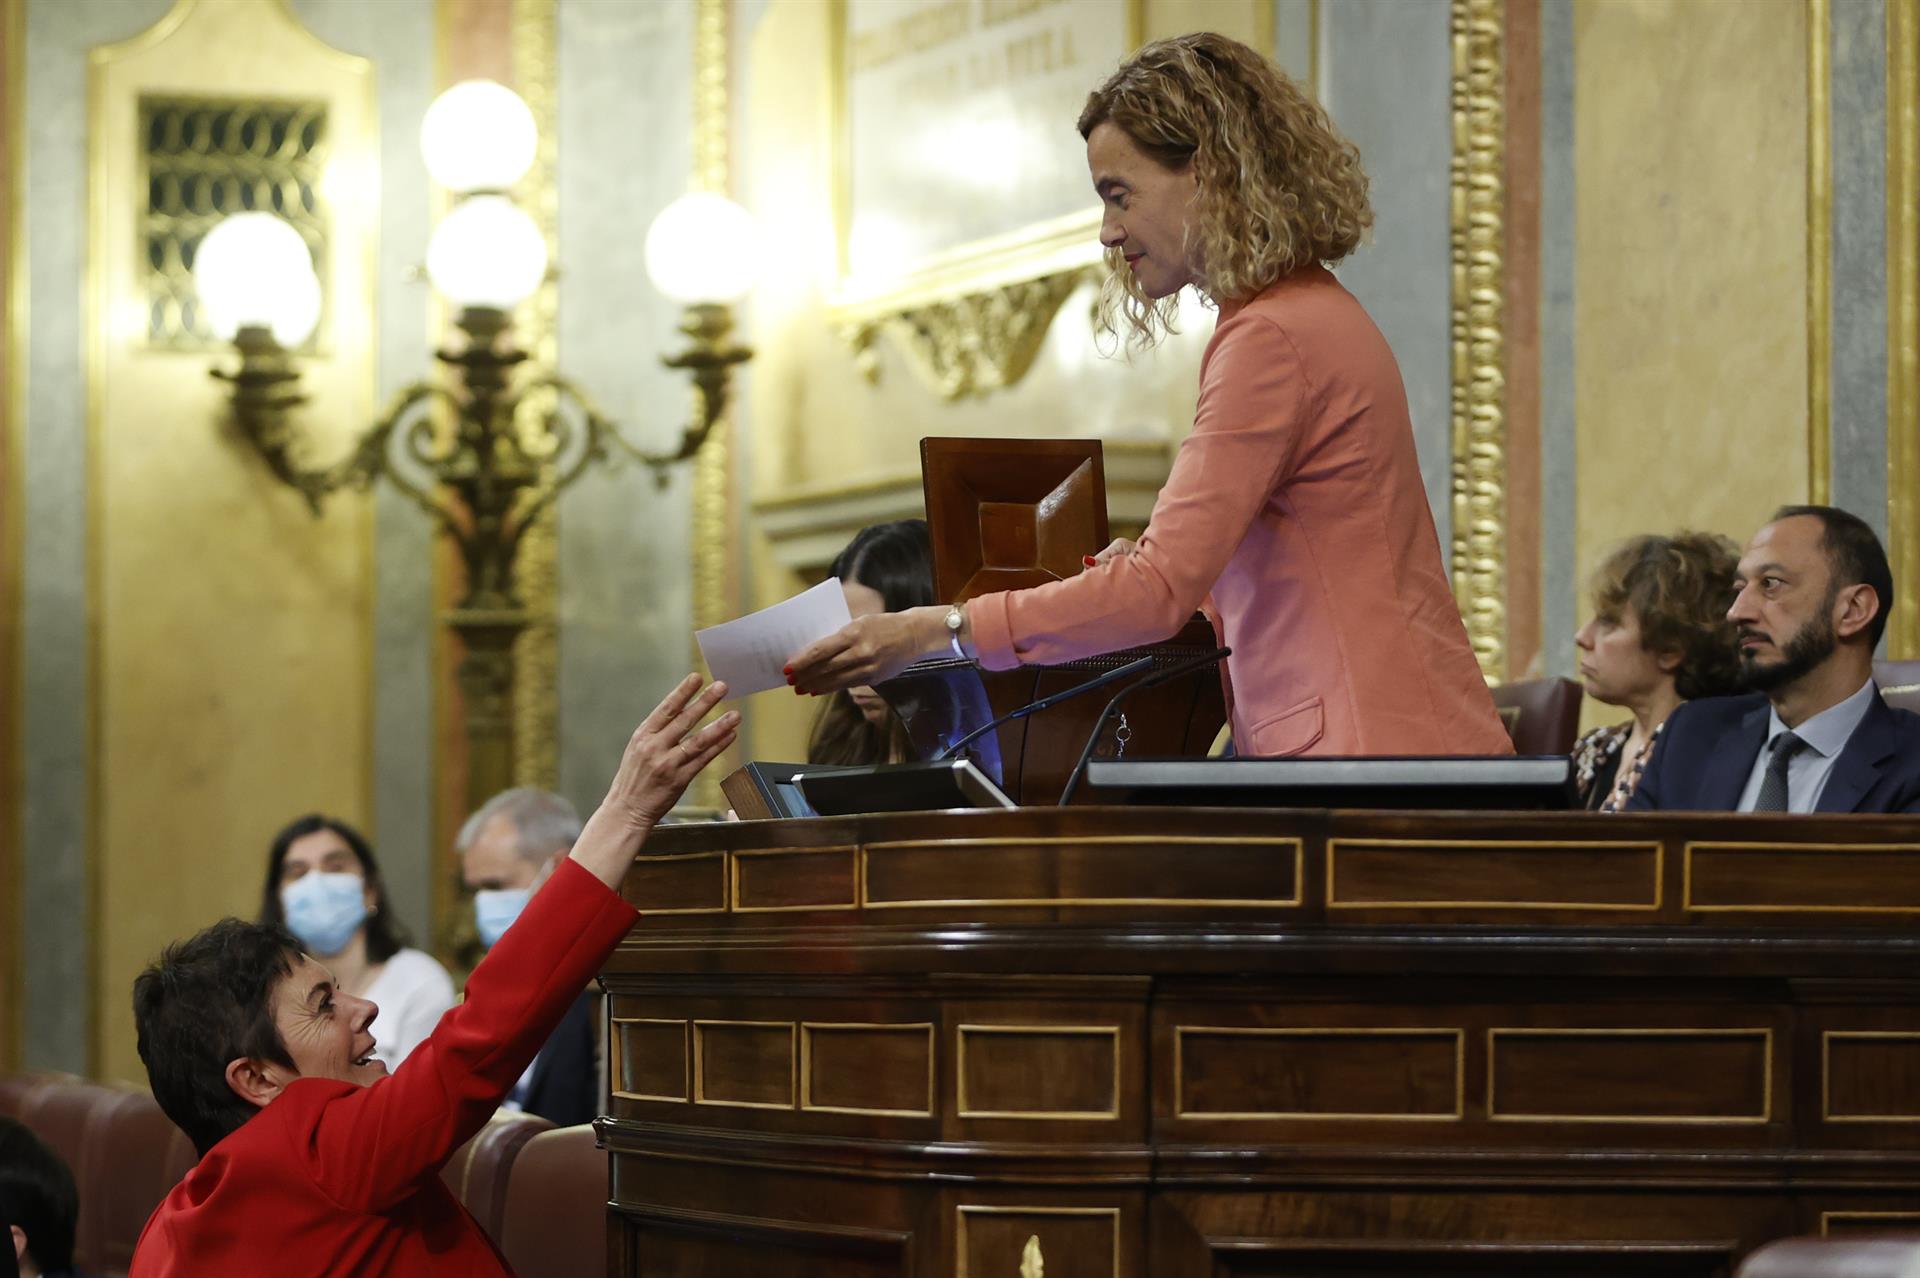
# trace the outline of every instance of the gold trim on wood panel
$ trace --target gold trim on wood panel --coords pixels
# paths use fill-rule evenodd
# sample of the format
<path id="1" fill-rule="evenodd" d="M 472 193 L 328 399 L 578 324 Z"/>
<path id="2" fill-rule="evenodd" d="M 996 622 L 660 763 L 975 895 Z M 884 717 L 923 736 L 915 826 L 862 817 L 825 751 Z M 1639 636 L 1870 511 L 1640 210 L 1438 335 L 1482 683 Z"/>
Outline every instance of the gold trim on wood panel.
<path id="1" fill-rule="evenodd" d="M 1245 908 L 1299 907 L 1304 901 L 1304 842 L 1298 837 L 1119 836 L 1092 839 L 1056 836 L 1045 837 L 883 841 L 862 845 L 859 872 L 859 896 L 863 910 L 966 907 L 1099 906 L 1105 907 L 1146 906 Z M 1153 897 L 1043 898 L 976 898 L 893 900 L 874 901 L 870 889 L 870 856 L 875 851 L 907 849 L 959 852 L 967 848 L 1044 846 L 1062 845 L 1091 848 L 1145 844 L 1179 847 L 1205 845 L 1291 847 L 1294 854 L 1294 895 L 1283 899 Z"/>
<path id="2" fill-rule="evenodd" d="M 1505 0 L 1451 0 L 1452 81 L 1451 262 L 1452 571 L 1454 592 L 1483 675 L 1492 683 L 1506 679 L 1506 472 L 1504 260 L 1505 142 L 1504 95 Z"/>
<path id="3" fill-rule="evenodd" d="M 1111 1218 L 1112 1234 L 1113 1276 L 1118 1278 L 1122 1272 L 1120 1237 L 1121 1208 L 1112 1207 L 1018 1206 L 961 1204 L 956 1207 L 956 1259 L 954 1272 L 957 1278 L 985 1278 L 970 1274 L 967 1239 L 967 1218 L 971 1215 L 1048 1215 L 1093 1217 L 1106 1216 Z"/>
<path id="4" fill-rule="evenodd" d="M 1889 293 L 1888 442 L 1889 544 L 1894 580 L 1905 583 L 1920 581 L 1920 0 L 1887 0 L 1887 274 Z M 1897 590 L 1887 650 L 1889 658 L 1920 658 L 1920 593 Z"/>
<path id="5" fill-rule="evenodd" d="M 1881 844 L 1720 842 L 1690 841 L 1683 845 L 1683 885 L 1682 908 L 1688 912 L 1707 913 L 1797 912 L 1829 914 L 1920 914 L 1920 904 L 1907 906 L 1851 905 L 1825 905 L 1794 901 L 1770 903 L 1727 905 L 1704 905 L 1696 902 L 1694 896 L 1694 855 L 1696 851 L 1753 851 L 1794 854 L 1830 852 L 1880 854 L 1920 854 L 1920 844 Z"/>
<path id="6" fill-rule="evenodd" d="M 823 1022 L 800 1022 L 800 1093 L 799 1108 L 804 1111 L 876 1116 L 932 1117 L 936 1102 L 936 1048 L 933 1022 L 896 1023 Z M 920 1110 L 820 1105 L 812 1102 L 812 1034 L 819 1030 L 838 1030 L 925 1031 L 928 1055 L 925 1108 Z"/>
<path id="7" fill-rule="evenodd" d="M 1467 1032 L 1464 1028 L 1411 1026 L 1317 1027 L 1194 1026 L 1178 1025 L 1174 1029 L 1174 1117 L 1199 1121 L 1221 1120 L 1232 1121 L 1266 1120 L 1436 1122 L 1462 1121 L 1465 1116 L 1466 1071 L 1465 1058 Z M 1192 1111 L 1185 1108 L 1184 1038 L 1188 1033 L 1256 1037 L 1342 1037 L 1375 1036 L 1452 1037 L 1455 1043 L 1454 1074 L 1455 1110 L 1451 1113 L 1394 1113 L 1294 1111 Z"/>
<path id="8" fill-rule="evenodd" d="M 859 846 L 855 844 L 814 847 L 795 847 L 733 850 L 728 853 L 730 911 L 737 914 L 802 912 L 826 910 L 856 909 L 860 907 L 861 876 L 859 872 Z M 853 899 L 846 902 L 811 903 L 794 905 L 750 906 L 742 904 L 740 874 L 742 862 L 748 859 L 841 854 L 847 855 L 852 873 Z"/>
<path id="9" fill-rule="evenodd" d="M 797 1027 L 795 1022 L 715 1019 L 697 1019 L 692 1021 L 692 1078 L 693 1104 L 701 1106 L 790 1111 L 797 1107 Z M 705 1094 L 704 1063 L 704 1030 L 711 1027 L 785 1028 L 788 1032 L 788 1101 L 784 1103 L 708 1099 Z"/>
<path id="10" fill-rule="evenodd" d="M 692 1083 L 692 1066 L 690 1058 L 690 1022 L 684 1018 L 610 1017 L 611 1035 L 610 1093 L 613 1098 L 640 1101 L 686 1103 L 690 1098 Z M 617 1030 L 620 1025 L 678 1025 L 682 1031 L 683 1091 L 678 1095 L 640 1093 L 621 1090 L 617 1085 L 623 1074 L 624 1056 L 624 1040 Z"/>
<path id="11" fill-rule="evenodd" d="M 735 546 L 732 509 L 733 413 L 725 410 L 716 417 L 707 438 L 691 464 L 691 592 L 694 630 L 710 627 L 731 617 Z M 727 194 L 731 188 L 729 90 L 729 0 L 694 0 L 692 183 L 694 190 Z M 733 747 L 702 771 L 691 785 L 685 801 L 691 806 L 718 809 L 725 807 L 719 781 L 733 769 L 739 748 Z M 696 669 L 706 669 L 696 641 L 690 655 Z"/>
<path id="12" fill-rule="evenodd" d="M 1772 1122 L 1774 1069 L 1773 1030 L 1767 1027 L 1623 1028 L 1497 1027 L 1488 1029 L 1486 1107 L 1488 1120 L 1509 1123 L 1537 1123 L 1556 1122 L 1619 1125 L 1753 1126 Z M 1499 1037 L 1540 1039 L 1613 1037 L 1708 1038 L 1759 1038 L 1763 1046 L 1763 1112 L 1757 1116 L 1670 1116 L 1555 1114 L 1502 1114 L 1496 1109 L 1497 1068 L 1496 1041 Z"/>
<path id="13" fill-rule="evenodd" d="M 1920 1211 L 1823 1211 L 1820 1220 L 1820 1235 L 1827 1236 L 1831 1233 L 1831 1222 L 1855 1220 L 1883 1222 L 1910 1221 L 1920 1225 Z"/>
<path id="14" fill-rule="evenodd" d="M 1330 909 L 1496 909 L 1557 911 L 1586 910 L 1653 912 L 1661 909 L 1663 892 L 1664 845 L 1657 841 L 1552 840 L 1514 841 L 1505 844 L 1479 840 L 1365 838 L 1336 838 L 1328 840 L 1326 905 Z M 1385 901 L 1337 901 L 1336 880 L 1338 853 L 1344 848 L 1370 848 L 1375 847 L 1420 847 L 1526 851 L 1543 848 L 1644 852 L 1653 851 L 1652 903 L 1534 902 L 1478 899 Z"/>
<path id="15" fill-rule="evenodd" d="M 718 906 L 682 907 L 651 907 L 642 902 L 634 902 L 634 907 L 644 915 L 657 915 L 725 914 L 729 912 L 732 904 L 729 889 L 729 877 L 727 873 L 727 853 L 723 851 L 700 852 L 639 857 L 634 864 L 635 868 L 674 862 L 702 860 L 716 860 L 721 873 L 720 896 L 721 902 Z"/>
<path id="16" fill-rule="evenodd" d="M 1831 1044 L 1837 1039 L 1900 1040 L 1920 1044 L 1920 1031 L 1823 1031 L 1821 1037 L 1821 1120 L 1830 1123 L 1920 1123 L 1920 1113 L 1892 1115 L 1834 1114 L 1831 1101 Z"/>
<path id="17" fill-rule="evenodd" d="M 1831 409 L 1832 311 L 1831 288 L 1833 194 L 1831 148 L 1831 0 L 1807 0 L 1808 179 L 1807 204 L 1808 428 L 1809 501 L 1823 505 L 1831 501 L 1830 413 Z"/>
<path id="18" fill-rule="evenodd" d="M 956 1115 L 968 1119 L 1013 1119 L 1043 1121 L 1110 1121 L 1119 1119 L 1122 1060 L 1120 1049 L 1121 1027 L 1078 1024 L 1054 1025 L 962 1024 L 956 1028 Z M 1059 1035 L 1106 1036 L 1111 1040 L 1113 1106 L 1105 1111 L 1017 1111 L 975 1110 L 970 1108 L 966 1083 L 966 1049 L 968 1034 L 1023 1036 Z"/>

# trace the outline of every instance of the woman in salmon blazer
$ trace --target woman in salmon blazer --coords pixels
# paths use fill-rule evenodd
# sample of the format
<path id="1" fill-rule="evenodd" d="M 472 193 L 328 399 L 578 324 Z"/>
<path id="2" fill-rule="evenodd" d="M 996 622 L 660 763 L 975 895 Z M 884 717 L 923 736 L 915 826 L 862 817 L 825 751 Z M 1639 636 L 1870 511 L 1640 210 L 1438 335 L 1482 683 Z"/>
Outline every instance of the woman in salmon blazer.
<path id="1" fill-rule="evenodd" d="M 950 650 L 992 669 L 1060 662 L 1171 637 L 1204 601 L 1226 646 L 1233 741 L 1244 756 L 1511 754 L 1443 571 L 1440 547 L 1419 473 L 1403 385 L 1393 353 L 1360 304 L 1326 269 L 1355 250 L 1372 217 L 1358 155 L 1311 99 L 1251 47 L 1205 32 L 1147 44 L 1091 95 L 1078 123 L 1104 213 L 1101 236 L 1112 269 L 1100 302 L 1104 326 L 1145 345 L 1169 329 L 1181 287 L 1192 286 L 1219 308 L 1216 330 L 1203 356 L 1196 416 L 1138 543 L 1115 542 L 1078 577 L 968 601 L 861 618 L 796 656 L 787 672 L 799 692 L 823 692 L 884 680 L 922 656 Z"/>

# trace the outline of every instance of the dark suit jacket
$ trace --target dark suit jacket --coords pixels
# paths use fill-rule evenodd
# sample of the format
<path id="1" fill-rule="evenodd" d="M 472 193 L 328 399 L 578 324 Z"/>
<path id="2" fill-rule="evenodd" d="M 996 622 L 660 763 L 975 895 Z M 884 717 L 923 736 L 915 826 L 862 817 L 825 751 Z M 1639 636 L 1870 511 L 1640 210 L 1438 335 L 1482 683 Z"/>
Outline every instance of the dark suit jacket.
<path id="1" fill-rule="evenodd" d="M 576 998 L 536 1059 L 522 1109 L 552 1121 L 557 1127 L 591 1123 L 600 1113 L 599 1079 L 595 1027 L 600 997 L 597 989 L 589 988 Z"/>
<path id="2" fill-rule="evenodd" d="M 1701 699 L 1680 705 L 1668 719 L 1653 757 L 1626 810 L 1734 811 L 1767 735 L 1770 707 L 1764 693 L 1743 696 Z M 1876 692 L 1864 717 L 1835 760 L 1816 808 L 1823 813 L 1920 812 L 1920 715 L 1888 707 Z"/>
<path id="3" fill-rule="evenodd" d="M 318 1278 L 335 1275 L 376 1278 L 439 1274 L 508 1278 L 510 1267 L 436 1173 L 454 1150 L 483 1126 L 578 993 L 610 956 L 638 914 L 570 858 L 530 901 L 522 918 L 483 959 L 468 981 L 465 997 L 391 1075 L 364 1087 L 324 1078 L 299 1078 L 207 1152 L 149 1219 L 134 1253 L 129 1278 Z"/>

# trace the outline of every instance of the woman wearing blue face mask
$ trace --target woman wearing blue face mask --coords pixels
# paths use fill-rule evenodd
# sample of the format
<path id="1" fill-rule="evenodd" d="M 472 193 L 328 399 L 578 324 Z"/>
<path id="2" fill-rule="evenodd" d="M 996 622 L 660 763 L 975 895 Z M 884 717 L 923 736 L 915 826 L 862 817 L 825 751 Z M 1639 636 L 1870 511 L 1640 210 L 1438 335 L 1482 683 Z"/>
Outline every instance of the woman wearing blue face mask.
<path id="1" fill-rule="evenodd" d="M 275 837 L 271 847 L 259 921 L 286 926 L 331 973 L 339 989 L 374 1003 L 380 1011 L 372 1032 L 376 1040 L 375 1055 L 392 1069 L 427 1035 L 456 999 L 448 972 L 428 954 L 406 946 L 404 932 L 385 907 L 384 887 L 372 850 L 360 833 L 343 822 L 314 813 L 292 822 Z"/>

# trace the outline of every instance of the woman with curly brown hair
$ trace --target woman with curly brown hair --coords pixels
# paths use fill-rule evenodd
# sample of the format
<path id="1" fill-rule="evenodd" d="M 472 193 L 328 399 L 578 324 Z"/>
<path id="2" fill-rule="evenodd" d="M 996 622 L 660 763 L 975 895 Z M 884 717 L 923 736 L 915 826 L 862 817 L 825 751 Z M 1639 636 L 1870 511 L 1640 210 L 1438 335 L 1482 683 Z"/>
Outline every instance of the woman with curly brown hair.
<path id="1" fill-rule="evenodd" d="M 1669 715 L 1680 703 L 1697 697 L 1728 695 L 1742 690 L 1735 626 L 1726 617 L 1733 590 L 1739 551 L 1732 541 L 1717 534 L 1682 532 L 1670 537 L 1647 535 L 1634 538 L 1610 554 L 1595 575 L 1592 590 L 1593 616 L 1574 636 L 1581 655 L 1580 672 L 1588 694 L 1599 701 L 1631 710 L 1633 719 L 1583 735 L 1574 750 L 1575 772 L 1585 807 L 1601 811 L 1620 811 L 1637 788 Z"/>
<path id="2" fill-rule="evenodd" d="M 955 605 L 863 618 L 797 656 L 789 672 L 799 690 L 822 691 L 885 679 L 921 655 L 949 648 L 992 669 L 1059 662 L 1171 637 L 1203 602 L 1231 656 L 1227 672 L 1235 748 L 1243 755 L 1511 754 L 1449 588 L 1416 460 L 1404 389 L 1392 352 L 1362 307 L 1326 269 L 1355 250 L 1372 217 L 1358 155 L 1315 102 L 1265 58 L 1240 42 L 1205 32 L 1147 44 L 1091 95 L 1078 123 L 1104 214 L 1101 236 L 1111 268 L 1101 307 L 1107 326 L 1149 344 L 1170 327 L 1181 288 L 1191 286 L 1220 309 L 1202 364 L 1197 414 L 1139 543 L 1115 542 L 1074 578 Z"/>

